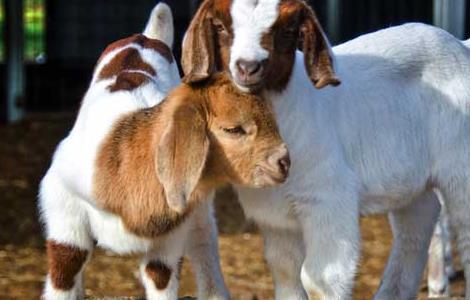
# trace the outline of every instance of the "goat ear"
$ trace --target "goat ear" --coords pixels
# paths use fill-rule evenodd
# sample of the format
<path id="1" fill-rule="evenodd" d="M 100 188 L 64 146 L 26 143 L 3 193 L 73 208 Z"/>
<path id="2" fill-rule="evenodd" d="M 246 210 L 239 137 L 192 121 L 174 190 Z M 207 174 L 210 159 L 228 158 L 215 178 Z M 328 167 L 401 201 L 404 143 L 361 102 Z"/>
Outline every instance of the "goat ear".
<path id="1" fill-rule="evenodd" d="M 201 6 L 192 20 L 186 33 L 183 41 L 182 52 L 182 60 L 181 60 L 183 71 L 185 75 L 182 80 L 186 83 L 191 83 L 201 81 L 209 77 L 215 70 L 214 34 L 210 18 L 208 16 L 210 1 L 206 1 Z"/>
<path id="2" fill-rule="evenodd" d="M 303 15 L 303 21 L 300 27 L 300 44 L 299 46 L 304 55 L 304 59 L 305 67 L 310 79 L 316 88 L 320 89 L 328 85 L 336 86 L 340 84 L 340 80 L 336 76 L 333 66 L 333 57 L 330 45 L 312 9 L 305 3 L 302 13 Z"/>
<path id="3" fill-rule="evenodd" d="M 204 168 L 208 153 L 209 143 L 206 132 L 206 122 L 201 110 L 197 108 L 195 104 L 183 104 L 176 108 L 170 121 L 160 139 L 157 152 L 156 163 L 157 175 L 160 182 L 163 186 L 168 206 L 176 212 L 181 213 L 185 210 L 188 201 L 192 193 L 196 187 L 201 177 Z"/>

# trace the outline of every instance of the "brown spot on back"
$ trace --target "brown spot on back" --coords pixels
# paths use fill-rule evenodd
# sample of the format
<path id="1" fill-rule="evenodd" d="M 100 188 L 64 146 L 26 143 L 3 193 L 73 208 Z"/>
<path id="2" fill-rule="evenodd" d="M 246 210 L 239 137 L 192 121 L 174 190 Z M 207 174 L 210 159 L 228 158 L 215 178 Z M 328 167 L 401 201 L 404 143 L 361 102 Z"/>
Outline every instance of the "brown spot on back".
<path id="1" fill-rule="evenodd" d="M 128 91 L 133 90 L 148 81 L 148 77 L 145 75 L 141 73 L 133 72 L 124 72 L 119 75 L 116 79 L 114 83 L 107 88 L 111 91 L 109 92 L 114 92 L 122 90 L 126 90 Z"/>
<path id="2" fill-rule="evenodd" d="M 170 268 L 163 263 L 159 261 L 151 261 L 146 265 L 145 270 L 147 274 L 155 284 L 156 288 L 160 290 L 162 290 L 166 288 L 170 280 L 172 271 Z"/>
<path id="3" fill-rule="evenodd" d="M 46 243 L 49 263 L 49 275 L 54 288 L 61 290 L 68 290 L 72 289 L 75 283 L 75 277 L 81 269 L 87 258 L 88 252 L 87 250 L 82 250 L 77 247 L 59 243 L 49 239 Z"/>
<path id="4" fill-rule="evenodd" d="M 133 48 L 128 48 L 115 55 L 112 60 L 107 64 L 103 67 L 99 74 L 98 78 L 103 79 L 110 78 L 114 76 L 117 76 L 122 73 L 128 71 L 136 71 L 134 70 L 142 71 L 148 73 L 153 76 L 155 76 L 156 72 L 153 67 L 144 61 L 141 56 L 138 50 Z"/>
<path id="5" fill-rule="evenodd" d="M 146 49 L 152 49 L 160 54 L 170 63 L 172 63 L 174 59 L 171 50 L 166 44 L 159 40 L 155 39 L 151 39 L 142 34 L 135 34 L 130 37 L 123 39 L 117 41 L 109 45 L 104 51 L 101 56 L 99 60 L 100 61 L 108 54 L 113 51 L 131 44 L 136 44 Z"/>

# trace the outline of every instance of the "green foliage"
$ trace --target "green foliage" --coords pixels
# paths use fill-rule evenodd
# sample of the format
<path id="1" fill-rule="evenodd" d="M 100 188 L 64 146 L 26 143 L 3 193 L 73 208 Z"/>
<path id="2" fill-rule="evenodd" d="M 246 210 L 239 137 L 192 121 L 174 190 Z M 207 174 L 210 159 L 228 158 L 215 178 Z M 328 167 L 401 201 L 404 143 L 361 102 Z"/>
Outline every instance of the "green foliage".
<path id="1" fill-rule="evenodd" d="M 36 61 L 37 56 L 44 54 L 45 50 L 45 19 L 44 2 L 35 0 L 35 5 L 28 5 L 25 7 L 24 18 L 25 44 L 25 61 Z"/>
<path id="2" fill-rule="evenodd" d="M 32 1 L 25 0 L 24 21 L 25 53 L 24 52 L 25 61 L 36 61 L 37 57 L 45 52 L 45 21 L 44 0 L 34 0 L 35 4 L 31 4 Z M 3 36 L 5 17 L 4 7 L 0 4 L 0 36 Z M 4 38 L 0 39 L 0 61 L 4 61 L 5 51 Z"/>

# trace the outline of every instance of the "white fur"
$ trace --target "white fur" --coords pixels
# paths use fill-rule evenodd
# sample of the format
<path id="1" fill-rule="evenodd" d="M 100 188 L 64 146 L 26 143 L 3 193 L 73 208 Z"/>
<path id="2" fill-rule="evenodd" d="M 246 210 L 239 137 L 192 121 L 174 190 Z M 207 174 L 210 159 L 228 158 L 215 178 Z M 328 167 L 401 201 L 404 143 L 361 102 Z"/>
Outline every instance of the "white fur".
<path id="1" fill-rule="evenodd" d="M 470 51 L 460 42 L 442 30 L 421 24 L 407 24 L 366 35 L 334 48 L 338 77 L 343 81 L 340 86 L 316 90 L 306 74 L 302 52 L 297 52 L 294 68 L 287 88 L 280 93 L 266 92 L 274 105 L 280 130 L 290 150 L 292 163 L 289 181 L 281 187 L 262 190 L 239 189 L 241 203 L 247 216 L 268 230 L 262 230 L 268 246 L 268 258 L 276 286 L 276 299 L 307 299 L 305 291 L 318 293 L 324 299 L 350 299 L 360 249 L 359 216 L 374 213 L 389 213 L 395 240 L 390 259 L 380 288 L 375 299 L 410 299 L 415 297 L 425 263 L 429 242 L 439 210 L 439 204 L 432 188 L 437 188 L 443 193 L 452 223 L 458 230 L 458 243 L 467 277 L 470 277 L 470 161 Z M 235 11 L 232 7 L 232 15 L 247 15 L 245 10 Z M 287 262 L 291 263 L 292 268 L 279 268 Z M 302 247 L 297 251 L 291 251 L 291 245 Z M 470 299 L 470 290 L 468 282 L 466 300 Z M 235 44 L 238 37 L 235 28 Z"/>
<path id="2" fill-rule="evenodd" d="M 232 2 L 231 13 L 233 23 L 232 27 L 234 32 L 234 40 L 231 48 L 230 69 L 233 73 L 236 69 L 236 62 L 241 59 L 249 61 L 262 61 L 268 58 L 269 52 L 260 46 L 262 34 L 266 32 L 272 25 L 278 17 L 278 0 L 235 0 Z"/>
<path id="3" fill-rule="evenodd" d="M 118 253 L 144 252 L 146 259 L 155 258 L 167 263 L 174 271 L 169 286 L 164 290 L 157 290 L 143 273 L 143 282 L 147 290 L 147 299 L 176 299 L 178 286 L 176 273 L 178 260 L 185 253 L 194 258 L 193 264 L 196 270 L 201 295 L 206 295 L 206 299 L 229 299 L 228 293 L 223 281 L 218 261 L 206 256 L 218 258 L 216 243 L 217 232 L 215 226 L 210 202 L 198 208 L 180 225 L 170 233 L 156 239 L 150 239 L 138 237 L 127 230 L 119 217 L 97 207 L 92 190 L 92 183 L 97 153 L 100 145 L 116 121 L 127 113 L 158 104 L 170 90 L 180 83 L 179 73 L 175 62 L 169 63 L 163 56 L 151 49 L 144 49 L 135 43 L 110 52 L 100 62 L 96 69 L 90 86 L 84 98 L 75 124 L 69 135 L 58 145 L 51 166 L 40 185 L 39 206 L 42 219 L 45 225 L 47 239 L 91 252 L 94 246 L 93 239 L 100 246 Z M 99 79 L 97 75 L 118 53 L 129 47 L 135 48 L 140 52 L 142 59 L 156 70 L 156 76 L 134 69 L 148 77 L 149 82 L 138 88 L 131 91 L 119 91 L 111 93 L 107 88 L 116 78 Z M 75 286 L 69 291 L 61 291 L 54 288 L 48 276 L 43 295 L 45 299 L 83 299 L 82 269 L 76 277 Z M 157 34 L 156 29 L 151 25 L 161 4 L 154 10 L 146 32 L 150 30 L 152 35 L 163 36 L 168 33 Z M 162 29 L 173 33 L 173 23 L 167 23 Z M 171 12 L 166 12 L 164 21 L 172 22 Z M 203 244 L 211 247 L 186 247 L 186 243 L 193 245 Z M 211 284 L 212 290 L 207 290 L 207 283 Z M 169 43 L 169 39 L 162 41 Z"/>

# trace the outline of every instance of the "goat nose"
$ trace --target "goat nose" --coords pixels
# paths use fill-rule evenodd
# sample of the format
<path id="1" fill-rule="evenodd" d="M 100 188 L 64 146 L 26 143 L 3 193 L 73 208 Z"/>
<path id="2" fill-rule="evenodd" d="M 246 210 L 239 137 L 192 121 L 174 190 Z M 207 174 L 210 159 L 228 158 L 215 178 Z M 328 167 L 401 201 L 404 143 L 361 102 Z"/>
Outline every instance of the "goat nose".
<path id="1" fill-rule="evenodd" d="M 258 73 L 262 70 L 262 65 L 259 61 L 251 60 L 247 60 L 239 59 L 236 63 L 237 68 L 240 75 L 248 77 L 252 76 Z"/>
<path id="2" fill-rule="evenodd" d="M 287 177 L 291 163 L 289 153 L 285 144 L 282 144 L 276 151 L 276 152 L 272 154 L 270 161 L 273 167 L 277 167 L 278 172 L 282 174 L 282 176 Z"/>

